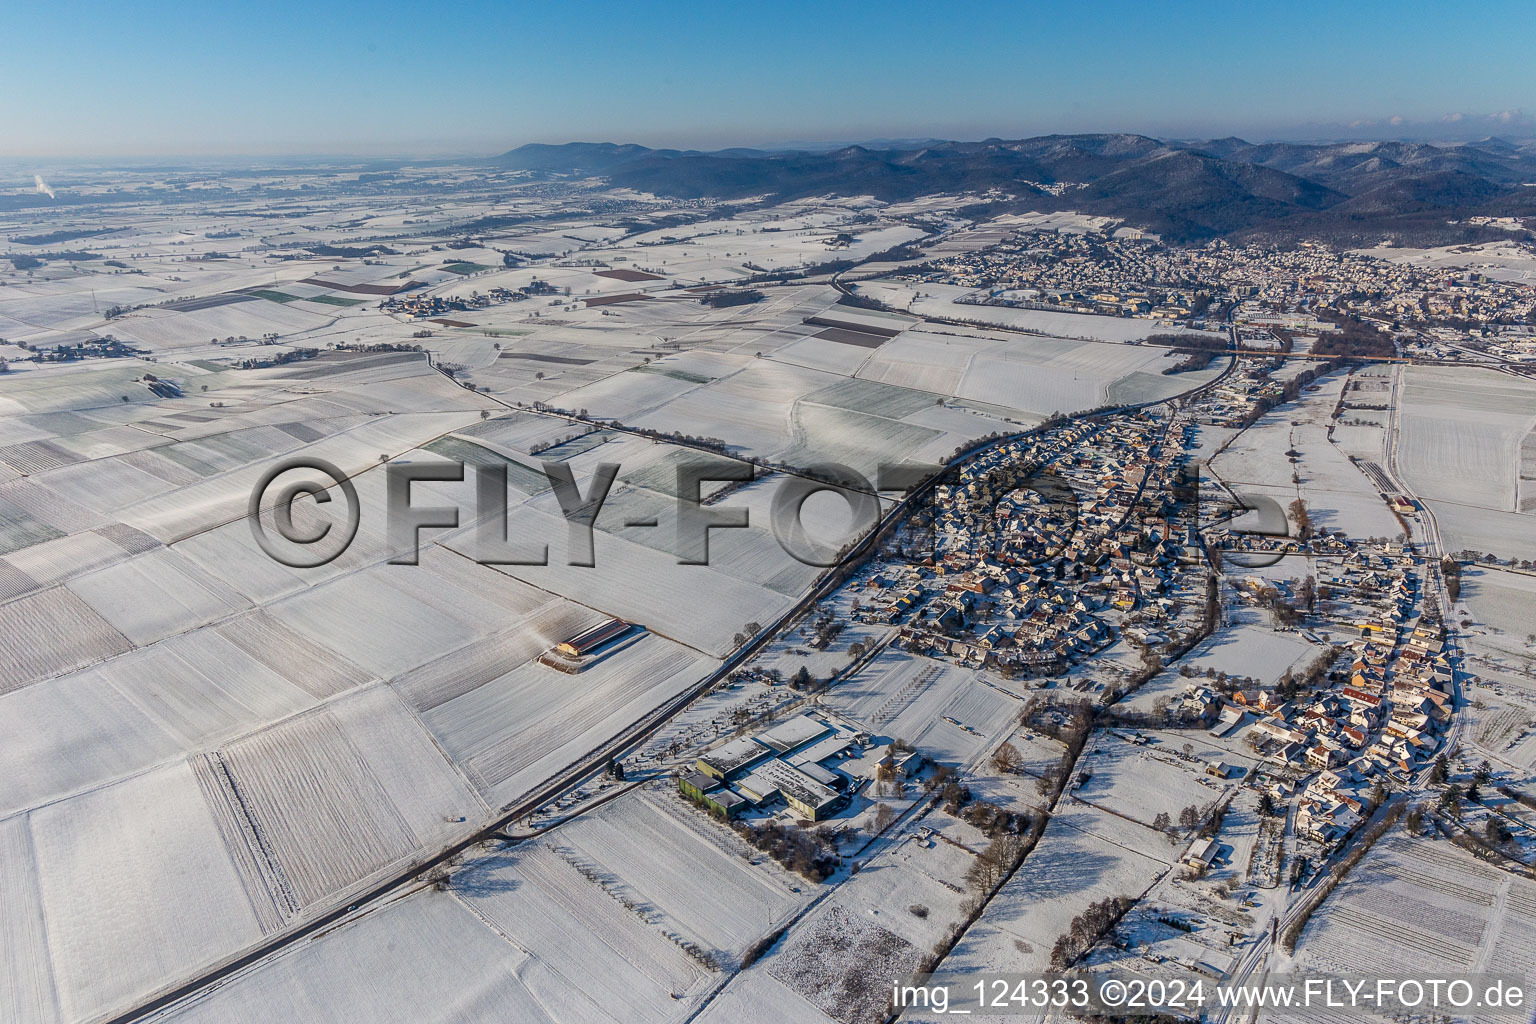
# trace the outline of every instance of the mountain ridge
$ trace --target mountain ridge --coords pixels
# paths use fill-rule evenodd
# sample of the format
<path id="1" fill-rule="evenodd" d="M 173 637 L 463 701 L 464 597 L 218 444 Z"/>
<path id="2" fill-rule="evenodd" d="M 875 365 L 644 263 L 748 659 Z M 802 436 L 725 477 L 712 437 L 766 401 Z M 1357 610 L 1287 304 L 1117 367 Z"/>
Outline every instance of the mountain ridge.
<path id="1" fill-rule="evenodd" d="M 1294 230 L 1311 235 L 1367 238 L 1383 234 L 1443 235 L 1453 242 L 1478 234 L 1469 216 L 1536 216 L 1536 143 L 1493 138 L 1458 144 L 1388 141 L 1325 143 L 1251 143 L 1238 137 L 1171 142 L 1133 133 L 1091 133 L 973 141 L 925 141 L 918 147 L 885 149 L 853 144 L 819 151 L 736 149 L 713 151 L 656 149 L 631 143 L 528 144 L 489 159 L 494 166 L 544 175 L 605 178 L 613 185 L 680 199 L 782 201 L 819 195 L 870 195 L 890 203 L 936 193 L 970 193 L 1035 209 L 1070 209 L 1116 217 L 1180 243 L 1220 237 L 1281 237 Z"/>

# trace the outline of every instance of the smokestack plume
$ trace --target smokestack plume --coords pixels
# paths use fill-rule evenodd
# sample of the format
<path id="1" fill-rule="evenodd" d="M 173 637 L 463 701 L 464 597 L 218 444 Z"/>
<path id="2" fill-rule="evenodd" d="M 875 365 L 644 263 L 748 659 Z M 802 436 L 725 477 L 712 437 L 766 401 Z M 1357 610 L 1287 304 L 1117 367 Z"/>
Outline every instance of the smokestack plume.
<path id="1" fill-rule="evenodd" d="M 35 187 L 38 193 L 46 194 L 51 199 L 56 198 L 54 190 L 42 179 L 40 175 L 34 175 Z"/>

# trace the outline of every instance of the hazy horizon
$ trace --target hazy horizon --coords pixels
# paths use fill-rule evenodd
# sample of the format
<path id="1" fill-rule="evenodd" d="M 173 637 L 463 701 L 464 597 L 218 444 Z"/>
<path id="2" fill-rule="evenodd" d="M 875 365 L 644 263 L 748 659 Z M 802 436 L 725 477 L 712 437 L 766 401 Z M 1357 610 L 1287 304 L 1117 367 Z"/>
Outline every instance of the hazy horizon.
<path id="1" fill-rule="evenodd" d="M 786 141 L 900 138 L 975 139 L 1083 132 L 1132 132 L 1163 138 L 1239 137 L 1289 141 L 1396 136 L 1439 139 L 1536 132 L 1536 83 L 1512 70 L 1523 65 L 1522 36 L 1509 30 L 1529 13 L 1508 2 L 1446 12 L 1301 4 L 1276 13 L 1222 9 L 1218 20 L 1198 3 L 1148 10 L 1119 0 L 1069 10 L 981 4 L 949 11 L 937 21 L 915 4 L 886 5 L 877 13 L 786 5 L 764 27 L 757 13 L 679 3 L 643 12 L 598 3 L 573 14 L 474 2 L 427 18 L 405 5 L 343 4 L 317 9 L 285 0 L 255 12 L 166 3 L 145 12 L 89 3 L 17 10 L 7 15 L 14 45 L 0 82 L 13 101 L 0 114 L 7 157 L 27 159 L 336 156 L 408 158 L 491 155 L 530 141 L 614 141 L 683 149 L 782 146 Z"/>

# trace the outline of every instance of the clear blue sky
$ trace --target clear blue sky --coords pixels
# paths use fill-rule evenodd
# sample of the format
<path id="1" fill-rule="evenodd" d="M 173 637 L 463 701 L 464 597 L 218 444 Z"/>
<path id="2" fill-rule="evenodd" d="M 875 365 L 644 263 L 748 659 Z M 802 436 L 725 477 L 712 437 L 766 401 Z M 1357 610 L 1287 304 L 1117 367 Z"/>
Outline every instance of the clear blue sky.
<path id="1" fill-rule="evenodd" d="M 1054 131 L 1124 130 L 1172 136 L 1300 137 L 1321 127 L 1404 118 L 1403 133 L 1431 130 L 1448 116 L 1536 110 L 1536 16 L 1530 2 L 1464 4 L 1099 2 L 1095 3 L 671 3 L 355 2 L 11 3 L 1 19 L 5 40 L 0 68 L 0 156 L 496 152 L 527 141 L 611 140 L 692 147 L 885 137 L 1009 138 Z"/>

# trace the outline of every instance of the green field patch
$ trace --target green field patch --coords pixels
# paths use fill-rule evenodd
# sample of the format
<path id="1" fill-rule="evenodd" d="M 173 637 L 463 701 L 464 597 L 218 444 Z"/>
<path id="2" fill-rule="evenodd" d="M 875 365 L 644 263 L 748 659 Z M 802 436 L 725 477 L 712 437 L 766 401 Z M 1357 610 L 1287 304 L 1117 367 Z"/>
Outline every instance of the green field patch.
<path id="1" fill-rule="evenodd" d="M 696 384 L 707 384 L 713 382 L 713 378 L 685 371 L 647 364 L 630 368 L 634 372 L 649 373 L 663 375 L 681 381 Z"/>
<path id="2" fill-rule="evenodd" d="M 440 438 L 423 445 L 422 449 L 462 463 L 474 466 L 506 465 L 509 484 L 521 492 L 530 495 L 539 493 L 552 487 L 547 478 L 540 470 L 508 458 L 493 450 L 462 437 L 450 436 Z"/>
<path id="3" fill-rule="evenodd" d="M 321 294 L 305 300 L 307 301 L 345 307 L 355 306 L 364 304 L 367 300 L 346 298 L 338 296 L 326 294 Z"/>
<path id="4" fill-rule="evenodd" d="M 285 303 L 298 301 L 301 297 L 271 289 L 254 289 L 246 293 L 254 296 L 278 303 Z"/>
<path id="5" fill-rule="evenodd" d="M 571 440 L 554 445 L 539 452 L 537 456 L 540 460 L 565 461 L 575 456 L 599 447 L 611 438 L 619 435 L 612 431 L 596 430 Z"/>
<path id="6" fill-rule="evenodd" d="M 469 262 L 456 262 L 447 264 L 441 269 L 460 275 L 468 275 L 480 271 L 492 269 L 490 266 Z"/>

